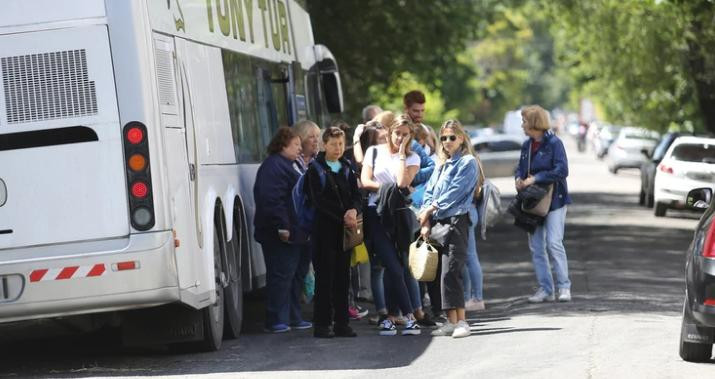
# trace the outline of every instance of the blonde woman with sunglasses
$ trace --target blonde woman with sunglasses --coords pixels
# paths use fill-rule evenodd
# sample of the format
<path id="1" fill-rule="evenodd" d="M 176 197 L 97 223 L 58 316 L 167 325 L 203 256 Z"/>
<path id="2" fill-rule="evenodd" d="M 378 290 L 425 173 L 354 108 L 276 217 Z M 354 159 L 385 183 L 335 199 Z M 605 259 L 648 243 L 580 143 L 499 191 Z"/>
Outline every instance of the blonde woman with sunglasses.
<path id="1" fill-rule="evenodd" d="M 447 312 L 448 321 L 438 329 L 433 331 L 431 335 L 440 336 L 450 335 L 454 338 L 470 336 L 470 327 L 465 318 L 465 304 L 462 275 L 467 259 L 468 240 L 470 224 L 469 212 L 472 206 L 473 198 L 477 183 L 478 165 L 472 151 L 469 138 L 458 120 L 448 120 L 442 125 L 439 136 L 439 166 L 432 175 L 426 187 L 423 206 L 420 213 L 421 235 L 425 240 L 429 239 L 433 226 L 451 225 L 451 231 L 443 238 L 440 250 L 442 257 L 441 285 L 442 309 Z"/>

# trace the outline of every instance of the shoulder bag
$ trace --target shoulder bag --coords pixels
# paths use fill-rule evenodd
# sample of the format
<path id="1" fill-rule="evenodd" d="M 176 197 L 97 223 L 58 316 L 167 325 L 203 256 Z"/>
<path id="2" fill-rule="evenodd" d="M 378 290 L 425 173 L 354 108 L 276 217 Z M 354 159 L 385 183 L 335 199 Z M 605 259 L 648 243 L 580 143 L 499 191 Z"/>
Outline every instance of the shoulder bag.
<path id="1" fill-rule="evenodd" d="M 363 218 L 362 214 L 357 214 L 357 226 L 355 229 L 344 227 L 343 240 L 343 251 L 348 251 L 363 243 L 364 242 L 363 225 Z M 337 196 L 339 202 L 342 209 L 346 209 L 342 201 L 339 189 L 337 185 L 334 181 L 330 173 L 326 173 L 333 186 Z"/>
<path id="2" fill-rule="evenodd" d="M 549 212 L 553 194 L 553 190 L 554 184 L 552 183 L 544 187 L 546 188 L 546 193 L 540 201 L 533 207 L 526 209 L 522 202 L 522 211 L 526 213 L 532 214 L 538 216 L 545 217 Z M 531 156 L 532 146 L 530 142 L 528 152 L 528 174 L 531 175 Z"/>

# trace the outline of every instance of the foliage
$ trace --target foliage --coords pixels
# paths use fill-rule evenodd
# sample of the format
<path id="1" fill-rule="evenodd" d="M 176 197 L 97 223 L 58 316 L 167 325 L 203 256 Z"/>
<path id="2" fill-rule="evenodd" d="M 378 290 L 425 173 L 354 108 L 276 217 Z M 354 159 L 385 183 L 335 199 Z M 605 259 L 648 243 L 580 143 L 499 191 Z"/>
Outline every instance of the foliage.
<path id="1" fill-rule="evenodd" d="M 446 110 L 444 101 L 440 90 L 432 89 L 417 80 L 413 74 L 403 72 L 392 82 L 385 89 L 381 86 L 372 86 L 370 89 L 370 95 L 374 102 L 381 105 L 386 110 L 390 110 L 394 112 L 402 112 L 404 107 L 402 100 L 403 94 L 411 90 L 420 90 L 425 93 L 426 102 L 424 123 L 433 127 L 439 127 L 445 119 L 457 118 L 457 110 Z"/>
<path id="2" fill-rule="evenodd" d="M 555 22 L 552 30 L 560 60 L 564 63 L 575 83 L 574 97 L 590 96 L 602 105 L 610 121 L 628 124 L 636 124 L 663 131 L 673 123 L 681 125 L 694 124 L 700 128 L 704 125 L 701 110 L 698 104 L 694 76 L 700 74 L 693 71 L 686 58 L 694 49 L 703 53 L 701 44 L 703 40 L 692 37 L 692 22 L 689 18 L 694 14 L 687 2 L 673 2 L 649 0 L 641 1 L 596 0 L 583 2 L 567 0 L 550 1 L 542 0 Z M 709 3 L 710 21 L 712 18 L 712 3 L 704 1 L 698 3 Z M 707 28 L 713 34 L 711 20 Z"/>
<path id="3" fill-rule="evenodd" d="M 473 39 L 480 28 L 485 13 L 496 0 L 436 0 L 430 1 L 408 0 L 308 0 L 307 4 L 312 20 L 316 41 L 329 47 L 337 59 L 341 72 L 347 116 L 357 121 L 362 107 L 377 100 L 374 96 L 392 90 L 388 87 L 407 71 L 430 90 L 437 90 L 439 79 L 448 68 L 455 64 L 458 53 L 464 50 L 466 41 Z"/>
<path id="4" fill-rule="evenodd" d="M 544 12 L 539 9 L 533 1 L 516 6 L 499 5 L 495 8 L 481 38 L 470 45 L 459 57 L 460 64 L 470 69 L 455 72 L 454 76 L 458 81 L 445 78 L 444 83 L 455 82 L 460 98 L 452 98 L 452 87 L 444 92 L 450 106 L 456 105 L 460 111 L 460 115 L 466 122 L 495 123 L 501 122 L 506 112 L 527 104 L 540 104 L 548 108 L 559 106 L 567 100 L 570 81 L 564 72 L 559 71 L 553 56 L 553 41 Z M 465 89 L 472 92 L 470 96 L 463 96 Z M 467 83 L 463 87 L 459 89 L 459 83 Z"/>

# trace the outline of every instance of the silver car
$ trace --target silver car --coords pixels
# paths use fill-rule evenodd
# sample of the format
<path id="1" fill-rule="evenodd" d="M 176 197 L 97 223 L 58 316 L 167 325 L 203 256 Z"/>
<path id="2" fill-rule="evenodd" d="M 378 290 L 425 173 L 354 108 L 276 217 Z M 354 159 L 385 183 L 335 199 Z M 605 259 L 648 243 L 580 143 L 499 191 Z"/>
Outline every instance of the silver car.
<path id="1" fill-rule="evenodd" d="M 490 178 L 497 177 L 513 177 L 518 163 L 522 144 L 526 140 L 526 136 L 522 136 L 511 134 L 493 134 L 491 135 L 480 135 L 471 139 L 471 143 L 482 162 L 486 177 Z"/>
<path id="2" fill-rule="evenodd" d="M 623 127 L 620 131 L 616 139 L 609 148 L 607 158 L 609 171 L 616 174 L 618 170 L 625 168 L 640 168 L 647 158 L 643 151 L 652 151 L 658 141 L 660 136 L 657 132 L 643 128 L 631 127 Z"/>

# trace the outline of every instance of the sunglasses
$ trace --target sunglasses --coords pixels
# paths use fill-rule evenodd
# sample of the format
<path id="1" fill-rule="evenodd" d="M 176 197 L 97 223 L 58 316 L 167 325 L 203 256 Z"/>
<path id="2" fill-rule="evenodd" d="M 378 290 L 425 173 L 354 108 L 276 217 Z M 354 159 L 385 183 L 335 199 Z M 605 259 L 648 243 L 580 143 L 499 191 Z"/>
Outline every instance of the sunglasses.
<path id="1" fill-rule="evenodd" d="M 440 139 L 442 142 L 446 142 L 448 139 L 453 142 L 456 141 L 457 137 L 456 135 L 452 135 L 448 136 L 441 136 Z"/>

